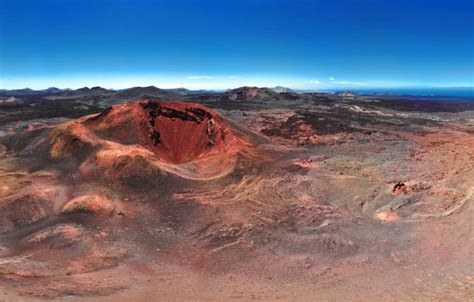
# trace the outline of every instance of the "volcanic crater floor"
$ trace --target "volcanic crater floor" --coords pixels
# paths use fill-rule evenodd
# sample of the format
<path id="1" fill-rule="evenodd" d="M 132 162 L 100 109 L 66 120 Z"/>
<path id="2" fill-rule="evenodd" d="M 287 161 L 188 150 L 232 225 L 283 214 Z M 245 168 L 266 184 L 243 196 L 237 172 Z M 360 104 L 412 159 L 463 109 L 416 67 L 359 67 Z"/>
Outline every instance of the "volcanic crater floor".
<path id="1" fill-rule="evenodd" d="M 380 101 L 372 99 L 322 99 L 318 98 L 243 102 L 240 107 L 228 101 L 206 103 L 139 101 L 115 105 L 102 112 L 74 119 L 41 119 L 1 123 L 0 186 L 0 301 L 66 300 L 71 301 L 221 301 L 225 300 L 300 301 L 326 300 L 331 301 L 468 301 L 474 296 L 473 234 L 474 164 L 474 110 L 424 110 L 419 107 L 397 107 L 397 101 Z"/>

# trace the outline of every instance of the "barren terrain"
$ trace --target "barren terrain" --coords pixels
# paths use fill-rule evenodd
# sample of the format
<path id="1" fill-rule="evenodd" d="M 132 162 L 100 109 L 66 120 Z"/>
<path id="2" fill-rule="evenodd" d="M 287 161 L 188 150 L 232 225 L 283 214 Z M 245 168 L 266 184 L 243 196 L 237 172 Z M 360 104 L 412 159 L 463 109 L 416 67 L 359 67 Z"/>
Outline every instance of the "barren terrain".
<path id="1" fill-rule="evenodd" d="M 152 87 L 115 91 L 95 88 L 41 94 L 17 92 L 13 96 L 4 91 L 0 106 L 0 301 L 35 301 L 39 300 L 96 301 L 249 301 L 348 301 L 468 301 L 474 296 L 473 222 L 474 178 L 474 102 L 393 97 L 282 92 L 246 87 L 221 93 L 162 90 Z"/>

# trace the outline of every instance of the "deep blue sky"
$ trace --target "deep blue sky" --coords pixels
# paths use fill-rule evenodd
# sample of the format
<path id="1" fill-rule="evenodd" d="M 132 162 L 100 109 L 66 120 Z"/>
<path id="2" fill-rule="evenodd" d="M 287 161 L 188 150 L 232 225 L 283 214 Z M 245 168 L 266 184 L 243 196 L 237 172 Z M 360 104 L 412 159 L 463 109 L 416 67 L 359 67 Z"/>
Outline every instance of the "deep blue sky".
<path id="1" fill-rule="evenodd" d="M 244 1 L 222 0 L 217 1 L 177 0 L 162 1 L 72 0 L 0 0 L 0 88 L 18 88 L 22 87 L 45 88 L 50 86 L 69 87 L 100 85 L 111 88 L 151 84 L 163 87 L 184 86 L 192 88 L 226 88 L 244 85 L 283 85 L 299 88 L 414 86 L 474 86 L 474 0 L 379 0 L 263 1 Z"/>

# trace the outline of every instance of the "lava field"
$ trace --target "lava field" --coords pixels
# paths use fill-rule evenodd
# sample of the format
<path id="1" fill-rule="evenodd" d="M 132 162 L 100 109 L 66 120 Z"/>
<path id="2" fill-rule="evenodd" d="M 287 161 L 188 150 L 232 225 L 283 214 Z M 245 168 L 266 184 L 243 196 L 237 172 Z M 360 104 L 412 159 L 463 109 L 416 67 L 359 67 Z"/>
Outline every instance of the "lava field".
<path id="1" fill-rule="evenodd" d="M 466 102 L 355 95 L 276 93 L 268 89 L 246 87 L 222 93 L 179 94 L 154 90 L 115 93 L 97 90 L 83 94 L 20 96 L 0 109 L 0 301 L 45 301 L 66 299 L 70 301 L 171 301 L 230 301 L 234 300 L 289 301 L 348 301 L 417 301 L 424 300 L 469 301 L 474 295 L 473 235 L 474 163 L 474 105 Z"/>

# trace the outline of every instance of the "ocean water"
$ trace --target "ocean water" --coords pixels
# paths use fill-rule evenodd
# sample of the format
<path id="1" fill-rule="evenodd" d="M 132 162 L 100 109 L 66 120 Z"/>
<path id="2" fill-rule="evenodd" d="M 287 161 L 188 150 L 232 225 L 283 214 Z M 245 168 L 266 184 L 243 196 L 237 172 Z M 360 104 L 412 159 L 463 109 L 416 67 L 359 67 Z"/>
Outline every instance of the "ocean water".
<path id="1" fill-rule="evenodd" d="M 375 88 L 371 89 L 367 88 L 361 89 L 357 89 L 351 90 L 360 94 L 374 94 L 387 95 L 402 96 L 423 97 L 432 98 L 451 99 L 455 99 L 470 100 L 474 101 L 474 87 L 458 87 L 454 88 L 384 88 Z"/>

